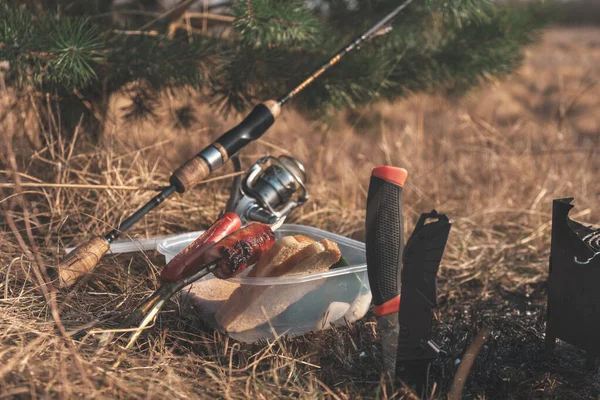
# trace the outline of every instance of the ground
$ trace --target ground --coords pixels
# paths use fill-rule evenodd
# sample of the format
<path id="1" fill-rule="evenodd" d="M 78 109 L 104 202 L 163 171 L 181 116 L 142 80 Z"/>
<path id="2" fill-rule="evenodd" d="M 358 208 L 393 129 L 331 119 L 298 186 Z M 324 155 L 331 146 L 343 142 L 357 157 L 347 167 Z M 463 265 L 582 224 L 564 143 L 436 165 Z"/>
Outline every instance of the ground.
<path id="1" fill-rule="evenodd" d="M 318 123 L 287 110 L 268 133 L 244 152 L 242 161 L 248 165 L 266 152 L 277 155 L 289 152 L 307 165 L 311 201 L 289 217 L 289 222 L 310 225 L 364 241 L 365 202 L 371 168 L 382 163 L 405 167 L 409 172 L 404 194 L 405 230 L 409 235 L 421 213 L 435 209 L 448 215 L 454 222 L 439 273 L 439 300 L 432 339 L 446 352 L 431 368 L 431 380 L 435 387 L 434 399 L 446 397 L 468 346 L 485 326 L 490 331 L 467 378 L 462 396 L 473 399 L 552 398 L 586 399 L 600 396 L 598 372 L 585 370 L 582 351 L 562 344 L 552 356 L 544 351 L 546 284 L 550 243 L 552 199 L 574 196 L 573 218 L 592 225 L 600 222 L 600 113 L 600 28 L 552 28 L 546 30 L 540 43 L 525 49 L 525 62 L 512 77 L 486 83 L 461 99 L 418 95 L 394 104 L 377 104 Z M 95 143 L 84 131 L 63 132 L 51 101 L 42 104 L 57 120 L 41 122 L 41 104 L 2 87 L 2 142 L 12 144 L 2 158 L 0 205 L 4 208 L 0 233 L 4 249 L 0 255 L 0 397 L 173 398 L 400 398 L 408 394 L 391 393 L 379 379 L 379 349 L 372 312 L 349 326 L 271 342 L 242 345 L 205 326 L 199 318 L 172 302 L 134 347 L 118 369 L 111 368 L 124 341 L 101 343 L 98 334 L 72 338 L 72 333 L 87 325 L 103 331 L 116 325 L 116 319 L 156 288 L 164 259 L 155 251 L 106 256 L 92 276 L 68 292 L 59 292 L 48 303 L 36 287 L 35 264 L 55 264 L 66 246 L 81 243 L 94 234 L 103 234 L 153 195 L 151 188 L 164 185 L 173 169 L 238 120 L 234 118 L 224 121 L 212 115 L 199 94 L 181 93 L 161 99 L 161 114 L 154 120 L 130 123 L 121 118 L 127 99 L 113 99 L 102 138 Z M 128 233 L 133 237 L 147 237 L 205 229 L 226 201 L 230 177 L 203 185 L 165 203 Z M 47 182 L 64 185 L 59 188 L 24 186 L 20 195 L 13 185 L 17 178 L 22 183 Z M 195 117 L 184 127 L 174 115 L 191 110 Z M 68 184 L 101 185 L 90 188 L 68 187 Z M 231 173 L 230 165 L 217 175 Z M 55 324 L 59 315 L 64 331 Z"/>

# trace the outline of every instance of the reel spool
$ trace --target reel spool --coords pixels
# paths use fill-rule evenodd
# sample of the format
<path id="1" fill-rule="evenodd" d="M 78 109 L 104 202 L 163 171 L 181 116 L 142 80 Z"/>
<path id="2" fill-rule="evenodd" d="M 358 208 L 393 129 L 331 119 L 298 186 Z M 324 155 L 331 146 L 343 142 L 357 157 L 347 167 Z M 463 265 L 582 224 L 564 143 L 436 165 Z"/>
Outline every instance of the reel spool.
<path id="1" fill-rule="evenodd" d="M 244 224 L 251 221 L 261 222 L 267 224 L 273 224 L 307 201 L 309 196 L 305 186 L 306 180 L 306 172 L 302 163 L 292 157 L 284 155 L 277 157 L 268 155 L 263 157 L 250 167 L 243 179 L 237 177 L 234 181 L 231 191 L 231 195 L 226 207 L 225 211 L 236 213 L 241 219 Z M 241 171 L 240 159 L 232 158 L 236 171 Z"/>

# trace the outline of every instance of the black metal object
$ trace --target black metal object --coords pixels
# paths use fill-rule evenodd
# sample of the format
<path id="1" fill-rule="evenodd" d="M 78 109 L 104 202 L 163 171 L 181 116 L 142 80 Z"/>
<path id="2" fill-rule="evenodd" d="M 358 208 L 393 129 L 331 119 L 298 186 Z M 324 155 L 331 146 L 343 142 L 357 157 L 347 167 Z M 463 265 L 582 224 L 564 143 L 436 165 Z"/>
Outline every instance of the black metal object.
<path id="1" fill-rule="evenodd" d="M 569 219 L 569 211 L 575 207 L 571 204 L 573 197 L 553 200 L 551 248 L 549 264 L 546 336 L 546 346 L 549 351 L 554 350 L 557 338 L 587 351 L 586 363 L 589 369 L 593 367 L 597 358 L 600 354 L 600 341 L 597 336 L 600 329 L 600 256 L 600 230 Z"/>
<path id="2" fill-rule="evenodd" d="M 438 214 L 434 209 L 431 213 L 422 214 L 411 236 L 408 240 L 405 247 L 401 280 L 401 301 L 398 315 L 400 328 L 396 361 L 396 380 L 400 383 L 411 387 L 421 398 L 425 397 L 428 391 L 429 369 L 431 363 L 438 357 L 440 350 L 430 338 L 433 309 L 437 304 L 437 274 L 452 224 L 446 215 Z M 425 223 L 428 219 L 436 219 L 436 222 Z"/>

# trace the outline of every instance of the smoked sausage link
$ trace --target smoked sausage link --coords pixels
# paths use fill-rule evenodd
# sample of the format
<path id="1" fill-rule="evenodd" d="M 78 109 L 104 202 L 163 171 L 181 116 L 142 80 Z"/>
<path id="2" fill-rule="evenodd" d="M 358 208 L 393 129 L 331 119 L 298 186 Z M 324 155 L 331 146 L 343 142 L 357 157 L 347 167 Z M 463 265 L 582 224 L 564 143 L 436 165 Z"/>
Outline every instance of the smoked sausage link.
<path id="1" fill-rule="evenodd" d="M 226 279 L 233 277 L 243 272 L 247 267 L 256 263 L 269 249 L 275 242 L 275 236 L 270 226 L 259 222 L 251 222 L 245 227 L 233 233 L 222 240 L 207 252 L 208 262 L 219 259 L 218 265 L 213 273 L 217 278 Z"/>
<path id="2" fill-rule="evenodd" d="M 217 243 L 227 236 L 240 229 L 242 224 L 241 220 L 237 214 L 230 212 L 226 212 L 193 242 L 171 260 L 164 268 L 161 273 L 160 281 L 176 281 L 191 275 L 206 264 L 206 252 Z"/>

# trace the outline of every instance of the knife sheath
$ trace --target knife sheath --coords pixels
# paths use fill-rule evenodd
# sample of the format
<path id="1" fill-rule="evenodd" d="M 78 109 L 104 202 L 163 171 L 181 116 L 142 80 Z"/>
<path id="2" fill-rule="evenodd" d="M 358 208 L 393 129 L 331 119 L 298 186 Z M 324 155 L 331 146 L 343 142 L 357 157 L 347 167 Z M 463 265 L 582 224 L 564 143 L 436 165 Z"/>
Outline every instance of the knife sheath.
<path id="1" fill-rule="evenodd" d="M 437 274 L 450 231 L 451 223 L 446 215 L 439 214 L 434 210 L 430 213 L 422 214 L 406 244 L 403 257 L 403 268 L 401 274 L 401 303 L 398 315 L 400 330 L 398 341 L 396 361 L 396 381 L 413 388 L 421 398 L 427 393 L 429 364 L 437 358 L 440 351 L 438 347 L 430 338 L 433 309 L 437 304 Z M 435 222 L 425 223 L 430 219 L 435 219 Z"/>

